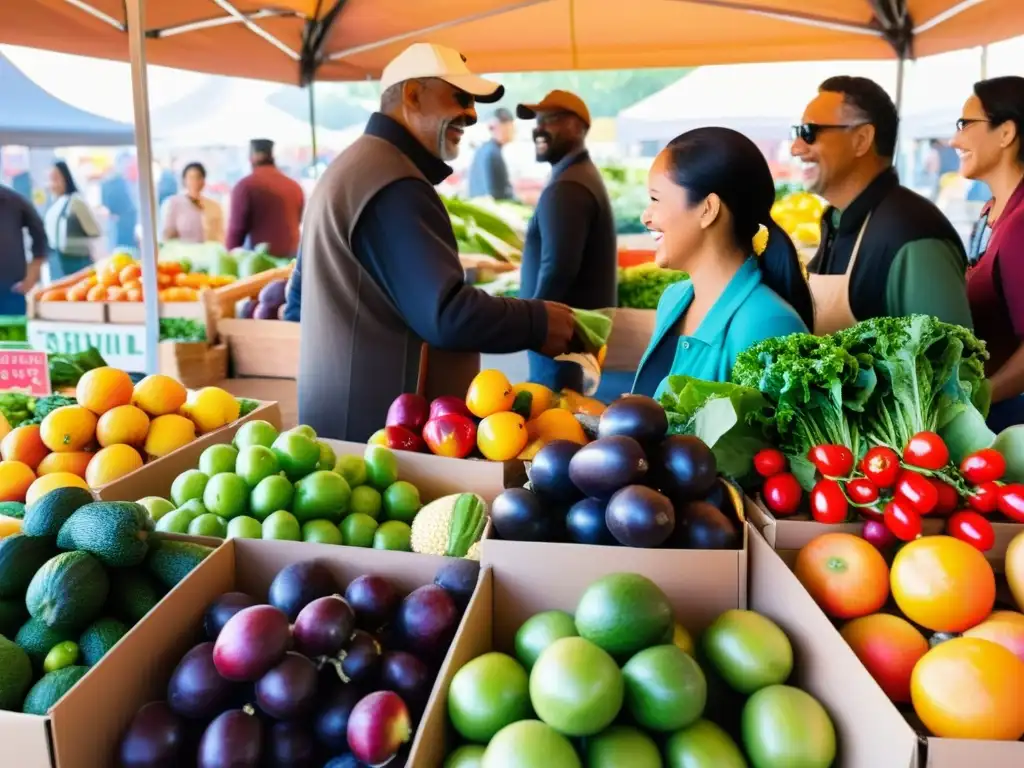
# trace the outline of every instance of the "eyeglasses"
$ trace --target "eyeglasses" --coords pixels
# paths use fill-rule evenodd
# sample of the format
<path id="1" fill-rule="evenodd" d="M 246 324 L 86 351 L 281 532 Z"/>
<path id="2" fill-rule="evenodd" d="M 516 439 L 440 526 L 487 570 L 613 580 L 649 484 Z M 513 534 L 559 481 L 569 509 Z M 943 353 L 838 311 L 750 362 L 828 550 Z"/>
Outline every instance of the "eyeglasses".
<path id="1" fill-rule="evenodd" d="M 956 121 L 956 128 L 957 132 L 961 132 L 970 125 L 977 123 L 986 123 L 991 122 L 986 119 L 976 118 L 961 118 Z"/>
<path id="2" fill-rule="evenodd" d="M 791 136 L 794 141 L 798 139 L 809 145 L 813 145 L 816 141 L 820 132 L 826 130 L 846 130 L 870 124 L 866 122 L 849 124 L 829 124 L 807 123 L 792 126 L 791 131 Z"/>

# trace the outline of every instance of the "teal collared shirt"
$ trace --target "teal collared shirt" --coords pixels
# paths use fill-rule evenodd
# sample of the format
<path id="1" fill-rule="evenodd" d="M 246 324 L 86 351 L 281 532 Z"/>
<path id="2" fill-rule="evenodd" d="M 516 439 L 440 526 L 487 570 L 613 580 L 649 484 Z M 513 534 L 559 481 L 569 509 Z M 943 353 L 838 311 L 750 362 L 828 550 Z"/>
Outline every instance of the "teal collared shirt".
<path id="1" fill-rule="evenodd" d="M 748 258 L 739 269 L 692 336 L 675 335 L 674 331 L 693 301 L 694 291 L 690 281 L 684 281 L 668 286 L 659 301 L 652 340 L 639 365 L 632 389 L 633 393 L 658 397 L 665 385 L 665 379 L 671 375 L 685 375 L 704 380 L 721 382 L 728 381 L 737 356 L 751 346 L 767 338 L 809 331 L 794 309 L 768 286 L 762 283 L 761 272 L 754 258 Z"/>

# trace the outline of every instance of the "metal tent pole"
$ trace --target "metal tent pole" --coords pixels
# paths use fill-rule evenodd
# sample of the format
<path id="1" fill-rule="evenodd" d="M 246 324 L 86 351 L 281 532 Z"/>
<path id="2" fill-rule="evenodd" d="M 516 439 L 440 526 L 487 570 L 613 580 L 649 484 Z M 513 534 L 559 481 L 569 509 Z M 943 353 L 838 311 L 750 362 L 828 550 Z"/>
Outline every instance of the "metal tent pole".
<path id="1" fill-rule="evenodd" d="M 988 79 L 988 70 L 989 48 L 987 44 L 981 47 L 980 58 L 980 80 Z"/>
<path id="2" fill-rule="evenodd" d="M 318 157 L 317 134 L 314 89 L 314 83 L 311 81 L 307 87 L 308 93 L 311 136 L 312 164 L 313 178 L 317 179 L 319 175 L 318 170 Z"/>
<path id="3" fill-rule="evenodd" d="M 159 365 L 159 309 L 157 271 L 156 203 L 153 173 L 147 74 L 145 52 L 144 0 L 128 0 L 125 4 L 128 30 L 134 110 L 142 237 L 139 259 L 141 265 L 145 312 L 145 345 L 146 373 L 157 373 Z"/>

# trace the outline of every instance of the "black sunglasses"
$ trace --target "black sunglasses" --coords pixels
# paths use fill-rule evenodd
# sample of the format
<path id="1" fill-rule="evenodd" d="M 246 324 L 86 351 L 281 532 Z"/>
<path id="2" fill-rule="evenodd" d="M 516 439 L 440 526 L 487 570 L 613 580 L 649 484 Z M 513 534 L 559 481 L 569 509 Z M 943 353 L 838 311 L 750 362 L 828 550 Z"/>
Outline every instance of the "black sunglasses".
<path id="1" fill-rule="evenodd" d="M 869 124 L 864 122 L 850 124 L 829 124 L 807 123 L 792 126 L 791 131 L 791 136 L 794 141 L 798 139 L 809 145 L 813 145 L 816 141 L 820 132 L 826 130 L 846 130 Z"/>
<path id="2" fill-rule="evenodd" d="M 959 118 L 956 122 L 956 128 L 957 132 L 961 132 L 970 125 L 977 123 L 986 123 L 991 122 L 986 119 L 976 118 Z"/>

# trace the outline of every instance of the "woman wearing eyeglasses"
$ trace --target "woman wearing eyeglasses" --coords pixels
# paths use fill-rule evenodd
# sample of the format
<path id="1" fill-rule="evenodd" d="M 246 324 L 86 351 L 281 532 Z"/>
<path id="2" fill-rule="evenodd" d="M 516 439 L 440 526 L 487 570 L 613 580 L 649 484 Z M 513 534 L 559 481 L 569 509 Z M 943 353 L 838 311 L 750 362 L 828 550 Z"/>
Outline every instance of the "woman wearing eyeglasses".
<path id="1" fill-rule="evenodd" d="M 774 181 L 765 159 L 753 141 L 728 128 L 712 127 L 689 131 L 674 139 L 657 157 L 649 173 L 648 185 L 651 202 L 641 218 L 657 242 L 656 263 L 662 267 L 686 271 L 691 279 L 670 286 L 662 296 L 657 311 L 654 334 L 640 364 L 632 391 L 657 397 L 669 375 L 687 375 L 710 381 L 728 381 L 736 357 L 750 346 L 766 338 L 807 331 L 814 321 L 811 295 L 794 246 L 769 215 L 775 199 Z M 753 240 L 763 224 L 768 230 L 767 244 L 760 255 L 754 255 Z"/>
<path id="2" fill-rule="evenodd" d="M 1024 77 L 1007 76 L 977 82 L 957 122 L 957 132 L 951 143 L 961 154 L 961 172 L 966 178 L 984 182 L 994 195 L 983 210 L 982 219 L 972 238 L 969 256 L 975 265 L 968 274 L 967 290 L 976 334 L 987 343 L 990 355 L 987 372 L 992 385 L 992 407 L 989 418 L 989 426 L 996 431 L 1024 421 L 1024 257 Z"/>
<path id="3" fill-rule="evenodd" d="M 224 220 L 222 208 L 218 203 L 202 194 L 206 179 L 206 171 L 203 165 L 197 162 L 186 164 L 182 177 L 186 192 L 169 197 L 164 205 L 162 236 L 164 240 L 178 240 L 191 243 L 216 242 L 224 243 Z"/>

